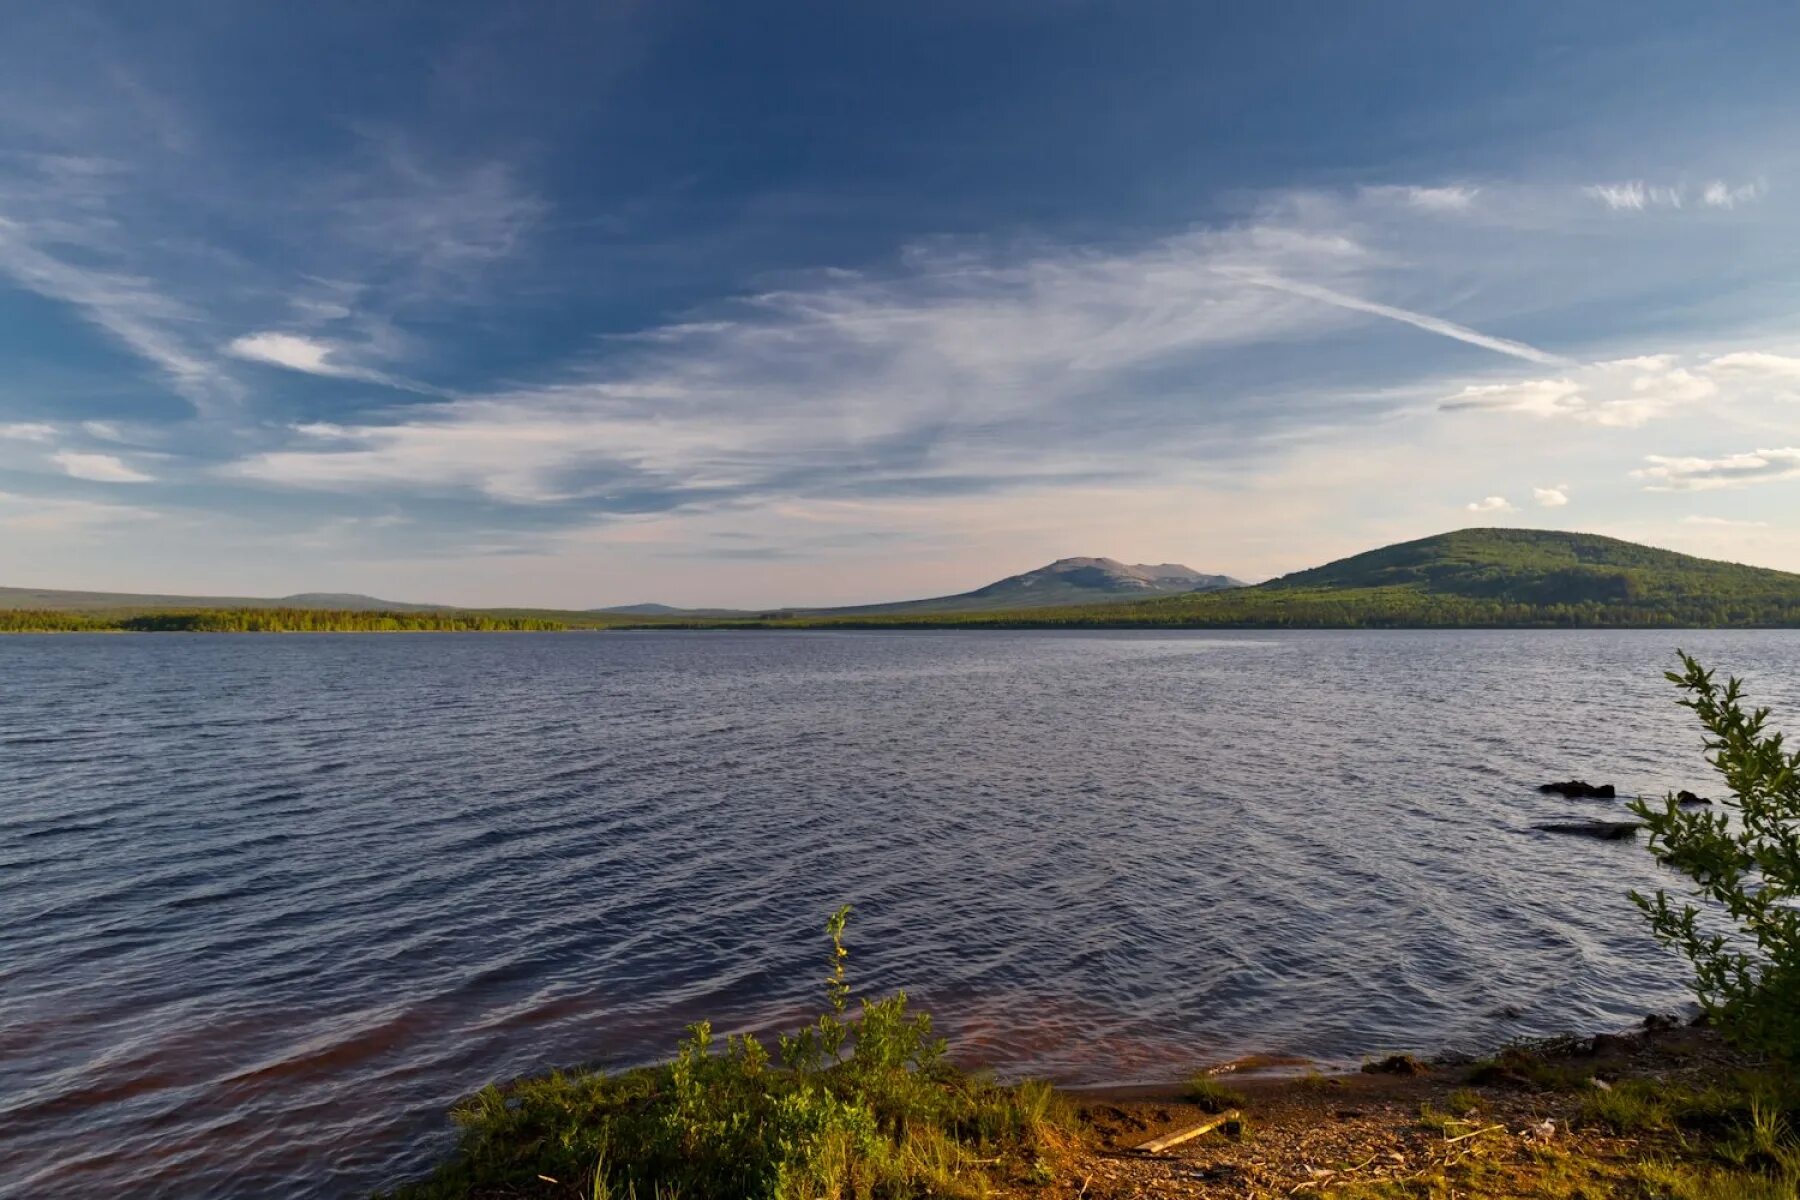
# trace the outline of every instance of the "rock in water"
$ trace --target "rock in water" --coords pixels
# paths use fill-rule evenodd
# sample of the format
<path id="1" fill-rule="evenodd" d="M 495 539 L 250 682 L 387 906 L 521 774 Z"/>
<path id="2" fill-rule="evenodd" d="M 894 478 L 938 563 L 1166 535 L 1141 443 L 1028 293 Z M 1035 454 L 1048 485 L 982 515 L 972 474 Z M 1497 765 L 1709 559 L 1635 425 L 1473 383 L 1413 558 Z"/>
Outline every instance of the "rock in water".
<path id="1" fill-rule="evenodd" d="M 1688 790 L 1677 791 L 1675 798 L 1678 805 L 1685 807 L 1710 805 L 1714 802 L 1710 798 L 1702 797 Z"/>
<path id="2" fill-rule="evenodd" d="M 1620 840 L 1633 837 L 1642 826 L 1639 822 L 1595 821 L 1538 824 L 1533 827 L 1541 831 L 1578 836 L 1584 836 L 1601 840 Z"/>
<path id="3" fill-rule="evenodd" d="M 1580 779 L 1541 785 L 1538 790 L 1543 793 L 1559 794 L 1567 798 L 1611 799 L 1616 797 L 1616 790 L 1613 784 L 1592 785 Z"/>

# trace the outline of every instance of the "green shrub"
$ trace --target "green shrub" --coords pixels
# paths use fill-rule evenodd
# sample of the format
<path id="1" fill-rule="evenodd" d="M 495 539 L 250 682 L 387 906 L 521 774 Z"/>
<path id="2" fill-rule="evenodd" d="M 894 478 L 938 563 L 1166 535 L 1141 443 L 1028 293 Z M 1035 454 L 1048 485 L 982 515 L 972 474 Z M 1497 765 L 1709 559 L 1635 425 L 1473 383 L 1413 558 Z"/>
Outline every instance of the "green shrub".
<path id="1" fill-rule="evenodd" d="M 720 1050 L 706 1021 L 692 1025 L 671 1062 L 610 1076 L 595 1072 L 557 1073 L 482 1092 L 455 1110 L 462 1135 L 454 1158 L 427 1179 L 395 1190 L 395 1200 L 434 1200 L 502 1194 L 640 1200 L 813 1200 L 982 1195 L 991 1173 L 1008 1169 L 1025 1178 L 1045 1176 L 1074 1119 L 1069 1107 L 1046 1085 L 1031 1082 L 1005 1088 L 948 1066 L 927 1014 L 909 1012 L 905 993 L 863 1001 L 851 1016 L 842 937 L 848 907 L 828 922 L 833 954 L 826 1013 L 778 1043 L 778 1063 L 753 1035 L 729 1036 Z"/>
<path id="2" fill-rule="evenodd" d="M 1730 789 L 1719 811 L 1682 809 L 1672 795 L 1658 805 L 1641 798 L 1630 806 L 1649 830 L 1648 846 L 1661 862 L 1690 877 L 1693 891 L 1710 902 L 1731 924 L 1722 932 L 1705 927 L 1701 910 L 1692 903 L 1675 904 L 1663 889 L 1649 897 L 1631 892 L 1659 938 L 1679 948 L 1694 966 L 1696 996 L 1715 1022 L 1737 1040 L 1788 1064 L 1800 1062 L 1800 754 L 1786 751 L 1781 733 L 1767 732 L 1768 708 L 1745 711 L 1741 681 L 1733 677 L 1721 688 L 1693 657 L 1681 654 L 1683 670 L 1666 676 L 1685 693 L 1680 703 L 1695 712 L 1704 728 L 1706 757 Z"/>

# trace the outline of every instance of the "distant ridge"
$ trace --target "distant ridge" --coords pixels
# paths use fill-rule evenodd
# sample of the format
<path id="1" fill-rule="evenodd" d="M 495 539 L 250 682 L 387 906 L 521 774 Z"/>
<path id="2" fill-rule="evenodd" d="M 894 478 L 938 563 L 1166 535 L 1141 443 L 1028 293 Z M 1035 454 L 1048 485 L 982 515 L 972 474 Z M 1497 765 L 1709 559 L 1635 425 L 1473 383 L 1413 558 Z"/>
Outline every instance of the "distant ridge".
<path id="1" fill-rule="evenodd" d="M 38 609 L 67 612 L 162 609 L 259 609 L 296 608 L 347 611 L 443 611 L 449 606 L 396 602 L 354 593 L 303 593 L 273 598 L 235 597 L 96 592 L 68 590 L 0 587 L 0 610 Z"/>
<path id="2" fill-rule="evenodd" d="M 970 592 L 918 600 L 823 608 L 798 607 L 758 611 L 719 609 L 684 609 L 652 602 L 593 610 L 607 615 L 676 618 L 750 619 L 786 615 L 801 617 L 856 616 L 914 613 L 948 613 L 1118 602 L 1245 586 L 1227 575 L 1202 573 L 1180 564 L 1127 564 L 1104 557 L 1071 557 L 991 583 Z"/>
<path id="3" fill-rule="evenodd" d="M 1175 564 L 1126 564 L 1103 558 L 1068 558 L 958 595 L 888 604 L 751 613 L 642 604 L 585 613 L 534 609 L 473 610 L 400 603 L 355 594 L 313 593 L 259 599 L 0 588 L 0 629 L 64 627 L 3 617 L 8 610 L 34 609 L 53 614 L 106 614 L 206 609 L 323 608 L 553 621 L 580 627 L 778 626 L 797 627 L 969 626 L 1163 628 L 1800 627 L 1800 575 L 1697 557 L 1589 533 L 1476 527 L 1374 549 L 1253 586 Z"/>

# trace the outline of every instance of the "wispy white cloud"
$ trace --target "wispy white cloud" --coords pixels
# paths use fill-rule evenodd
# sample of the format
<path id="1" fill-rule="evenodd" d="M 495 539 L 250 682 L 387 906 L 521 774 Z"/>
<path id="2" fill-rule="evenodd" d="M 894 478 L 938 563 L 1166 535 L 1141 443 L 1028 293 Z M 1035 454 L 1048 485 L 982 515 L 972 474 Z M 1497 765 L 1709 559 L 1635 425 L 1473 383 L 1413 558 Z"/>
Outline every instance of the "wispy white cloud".
<path id="1" fill-rule="evenodd" d="M 30 441 L 49 441 L 57 435 L 57 427 L 48 423 L 30 422 L 0 423 L 0 438 Z"/>
<path id="2" fill-rule="evenodd" d="M 64 536 L 85 531 L 90 532 L 125 522 L 140 522 L 156 518 L 158 514 L 147 508 L 59 497 L 30 496 L 16 493 L 0 492 L 0 527 L 14 533 Z"/>
<path id="3" fill-rule="evenodd" d="M 1646 490 L 1659 491 L 1709 490 L 1744 486 L 1800 478 L 1800 448 L 1784 447 L 1758 450 L 1715 458 L 1689 457 L 1647 456 L 1646 461 L 1652 465 L 1632 472 L 1635 477 L 1645 481 Z"/>
<path id="4" fill-rule="evenodd" d="M 1482 499 L 1468 503 L 1465 507 L 1467 511 L 1474 513 L 1495 513 L 1516 511 L 1516 507 L 1503 496 L 1491 495 Z"/>
<path id="5" fill-rule="evenodd" d="M 1442 318 L 1373 301 L 1315 284 L 1282 278 L 1276 275 L 1229 267 L 1229 273 L 1245 282 L 1286 292 L 1352 311 L 1362 312 L 1401 322 L 1429 332 L 1512 356 L 1547 365 L 1560 365 L 1569 361 L 1563 357 L 1517 341 L 1492 336 Z"/>
<path id="6" fill-rule="evenodd" d="M 1642 212 L 1652 209 L 1680 210 L 1695 197 L 1702 206 L 1718 209 L 1730 209 L 1759 199 L 1765 190 L 1761 182 L 1733 185 L 1723 180 L 1711 181 L 1695 192 L 1683 184 L 1651 184 L 1639 179 L 1619 182 L 1588 185 L 1581 189 L 1584 195 L 1613 211 Z"/>
<path id="7" fill-rule="evenodd" d="M 144 483 L 154 481 L 152 477 L 129 466 L 117 456 L 64 450 L 50 455 L 50 459 L 71 477 L 92 481 L 112 483 Z"/>
<path id="8" fill-rule="evenodd" d="M 1377 200 L 1393 200 L 1412 208 L 1428 212 L 1445 213 L 1465 212 L 1473 206 L 1482 189 L 1476 186 L 1457 185 L 1435 186 L 1399 185 L 1365 188 L 1363 194 Z"/>
<path id="9" fill-rule="evenodd" d="M 68 305 L 133 353 L 160 369 L 172 382 L 178 392 L 201 406 L 236 394 L 235 386 L 210 362 L 193 350 L 178 329 L 194 321 L 194 314 L 182 304 L 156 291 L 148 279 L 55 255 L 34 244 L 28 227 L 0 215 L 0 270 L 29 291 Z M 92 251 L 100 248 L 96 242 L 85 248 Z"/>
<path id="10" fill-rule="evenodd" d="M 234 358 L 327 378 L 354 380 L 428 394 L 442 394 L 438 389 L 344 360 L 344 349 L 335 343 L 317 338 L 276 331 L 261 331 L 237 337 L 226 345 L 225 352 Z"/>
<path id="11" fill-rule="evenodd" d="M 1734 186 L 1722 180 L 1714 180 L 1705 186 L 1701 194 L 1702 203 L 1713 208 L 1731 209 L 1742 203 L 1746 203 L 1759 199 L 1764 189 L 1760 181 Z"/>
<path id="12" fill-rule="evenodd" d="M 1755 529 L 1770 528 L 1770 523 L 1766 521 L 1728 518 L 1700 515 L 1688 515 L 1680 519 L 1682 525 L 1732 529 Z"/>
<path id="13" fill-rule="evenodd" d="M 1230 272 L 1251 265 L 1348 279 L 1365 259 L 1362 246 L 1341 236 L 1272 225 L 1182 235 L 1117 255 L 1050 249 L 1012 259 L 953 246 L 917 248 L 892 278 L 824 272 L 809 284 L 753 296 L 727 316 L 670 323 L 622 343 L 606 364 L 567 382 L 471 397 L 389 418 L 304 429 L 295 444 L 241 461 L 229 469 L 238 476 L 303 487 L 471 488 L 508 501 L 543 503 L 645 487 L 679 493 L 798 486 L 804 477 L 834 476 L 835 486 L 876 486 L 884 470 L 927 480 L 969 471 L 969 451 L 978 446 L 986 471 L 1041 470 L 1044 453 L 1022 453 L 1016 469 L 998 462 L 982 427 L 1029 413 L 1085 413 L 1085 406 L 1135 371 L 1342 322 L 1286 290 L 1247 285 Z"/>

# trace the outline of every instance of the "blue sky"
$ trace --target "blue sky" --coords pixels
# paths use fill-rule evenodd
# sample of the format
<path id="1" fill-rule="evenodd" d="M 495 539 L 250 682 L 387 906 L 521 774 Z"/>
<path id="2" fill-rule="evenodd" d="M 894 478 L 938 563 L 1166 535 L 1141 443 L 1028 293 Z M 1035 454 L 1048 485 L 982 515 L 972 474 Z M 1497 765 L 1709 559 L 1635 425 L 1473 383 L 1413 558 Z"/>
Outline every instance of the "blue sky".
<path id="1" fill-rule="evenodd" d="M 325 588 L 460 603 L 828 603 L 958 591 L 1063 555 L 1100 554 L 1262 578 L 1398 539 L 1479 523 L 1577 528 L 1800 571 L 1800 12 L 1791 5 L 1033 3 L 980 4 L 68 4 L 12 7 L 0 25 L 0 583 L 264 595 Z"/>

